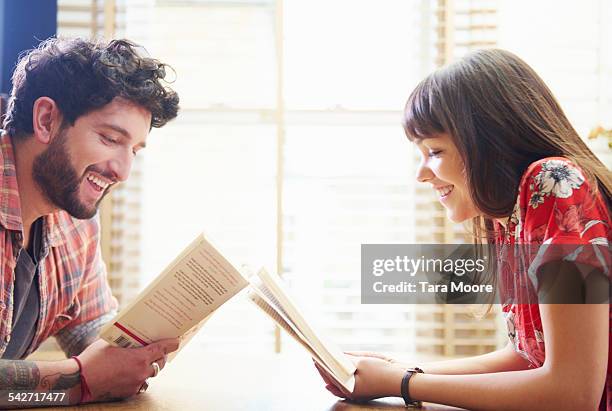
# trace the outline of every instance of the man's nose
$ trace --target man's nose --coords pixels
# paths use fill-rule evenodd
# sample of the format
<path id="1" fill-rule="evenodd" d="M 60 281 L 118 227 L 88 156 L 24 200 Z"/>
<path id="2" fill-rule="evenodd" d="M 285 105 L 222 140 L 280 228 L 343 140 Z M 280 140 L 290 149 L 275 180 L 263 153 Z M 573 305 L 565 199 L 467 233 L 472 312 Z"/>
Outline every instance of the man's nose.
<path id="1" fill-rule="evenodd" d="M 126 150 L 121 156 L 116 158 L 111 161 L 111 170 L 119 182 L 127 180 L 130 174 L 133 161 L 133 154 L 129 151 Z"/>

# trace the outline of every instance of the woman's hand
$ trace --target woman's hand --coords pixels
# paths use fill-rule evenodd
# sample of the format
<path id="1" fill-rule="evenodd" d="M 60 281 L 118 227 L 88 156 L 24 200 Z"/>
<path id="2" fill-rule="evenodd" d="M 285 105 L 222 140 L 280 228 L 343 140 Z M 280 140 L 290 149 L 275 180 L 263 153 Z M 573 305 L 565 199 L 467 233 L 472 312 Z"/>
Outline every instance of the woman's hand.
<path id="1" fill-rule="evenodd" d="M 315 363 L 315 365 L 326 384 L 326 388 L 333 394 L 339 397 L 355 401 L 368 401 L 377 398 L 401 395 L 400 387 L 402 379 L 405 373 L 405 367 L 398 365 L 388 358 L 379 354 L 371 353 L 360 353 L 360 355 L 354 355 L 358 353 L 348 353 L 350 358 L 354 363 L 357 369 L 355 373 L 355 387 L 352 393 L 347 391 L 342 387 L 335 384 L 331 376 L 321 367 Z"/>
<path id="2" fill-rule="evenodd" d="M 405 369 L 411 368 L 412 367 L 405 362 L 392 358 L 380 353 L 365 351 L 352 351 L 348 352 L 345 352 L 345 354 L 355 357 L 366 357 L 377 358 L 393 364 L 397 366 L 402 367 Z"/>

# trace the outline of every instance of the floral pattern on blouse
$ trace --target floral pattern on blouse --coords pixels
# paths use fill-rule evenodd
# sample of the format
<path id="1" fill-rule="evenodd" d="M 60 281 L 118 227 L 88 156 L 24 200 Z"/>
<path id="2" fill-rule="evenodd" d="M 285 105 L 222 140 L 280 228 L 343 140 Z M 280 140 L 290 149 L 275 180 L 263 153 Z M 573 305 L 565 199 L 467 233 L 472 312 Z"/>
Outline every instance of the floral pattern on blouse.
<path id="1" fill-rule="evenodd" d="M 550 160 L 542 163 L 540 171 L 535 176 L 529 186 L 531 194 L 530 196 L 529 205 L 534 208 L 543 203 L 545 198 L 552 195 L 558 198 L 570 198 L 574 189 L 579 189 L 584 182 L 584 178 L 579 170 L 566 162 L 561 160 Z"/>
<path id="2" fill-rule="evenodd" d="M 609 276 L 612 263 L 610 248 L 612 241 L 612 232 L 607 208 L 601 194 L 593 195 L 592 186 L 578 167 L 568 159 L 561 157 L 552 157 L 540 160 L 530 165 L 521 179 L 516 204 L 504 230 L 498 222 L 498 233 L 497 244 L 499 249 L 505 249 L 506 254 L 498 256 L 502 293 L 502 310 L 507 325 L 509 338 L 517 352 L 527 360 L 533 368 L 542 366 L 545 358 L 544 336 L 537 295 L 537 269 L 547 262 L 565 260 L 593 266 Z M 612 411 L 612 340 L 609 344 L 608 372 L 600 410 Z"/>

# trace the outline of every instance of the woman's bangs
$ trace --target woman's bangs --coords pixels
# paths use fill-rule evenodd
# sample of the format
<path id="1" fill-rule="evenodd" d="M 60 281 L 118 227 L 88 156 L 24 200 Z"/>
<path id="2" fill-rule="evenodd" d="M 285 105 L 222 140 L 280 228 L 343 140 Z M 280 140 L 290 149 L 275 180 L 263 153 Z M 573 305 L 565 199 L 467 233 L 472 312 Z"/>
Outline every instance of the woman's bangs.
<path id="1" fill-rule="evenodd" d="M 404 110 L 403 125 L 406 135 L 410 141 L 415 142 L 432 137 L 445 131 L 436 115 L 437 111 L 434 106 L 436 103 L 433 95 L 429 76 L 416 87 L 409 97 Z"/>

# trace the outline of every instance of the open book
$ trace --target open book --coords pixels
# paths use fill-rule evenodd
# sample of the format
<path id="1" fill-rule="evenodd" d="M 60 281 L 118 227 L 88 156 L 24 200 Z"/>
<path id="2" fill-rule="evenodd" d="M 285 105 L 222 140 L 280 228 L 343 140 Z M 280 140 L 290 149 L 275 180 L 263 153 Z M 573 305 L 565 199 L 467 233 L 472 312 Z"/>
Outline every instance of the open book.
<path id="1" fill-rule="evenodd" d="M 244 288 L 249 287 L 249 298 L 307 350 L 316 362 L 327 371 L 341 385 L 351 392 L 354 387 L 354 365 L 341 351 L 322 339 L 313 329 L 285 290 L 279 277 L 268 273 L 263 269 L 248 279 L 201 234 L 137 297 L 111 321 L 102 328 L 100 337 L 112 345 L 123 347 L 140 347 L 161 339 L 180 337 L 180 348 L 171 355 L 170 360 L 182 349 L 218 308 Z"/>
<path id="2" fill-rule="evenodd" d="M 356 369 L 352 361 L 337 348 L 328 342 L 324 342 L 301 313 L 282 285 L 282 281 L 278 276 L 270 274 L 261 268 L 256 276 L 250 277 L 251 287 L 248 295 L 251 300 L 309 352 L 313 359 L 332 376 L 335 381 L 349 391 L 353 391 L 355 382 L 354 375 Z"/>
<path id="3" fill-rule="evenodd" d="M 248 281 L 201 233 L 188 247 L 167 266 L 165 270 L 110 322 L 102 328 L 100 337 L 113 345 L 124 347 L 140 347 L 164 338 L 181 338 L 180 350 L 206 321 L 214 311 L 248 285 Z"/>

